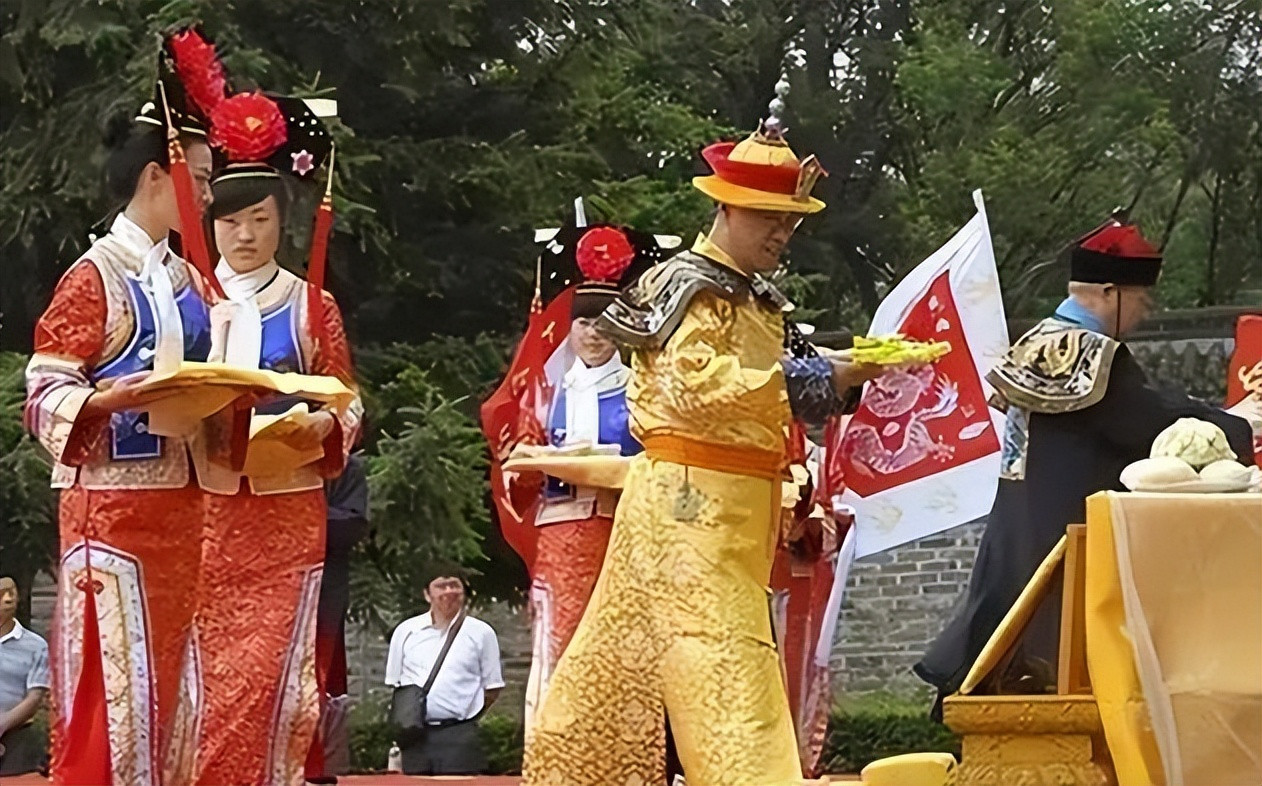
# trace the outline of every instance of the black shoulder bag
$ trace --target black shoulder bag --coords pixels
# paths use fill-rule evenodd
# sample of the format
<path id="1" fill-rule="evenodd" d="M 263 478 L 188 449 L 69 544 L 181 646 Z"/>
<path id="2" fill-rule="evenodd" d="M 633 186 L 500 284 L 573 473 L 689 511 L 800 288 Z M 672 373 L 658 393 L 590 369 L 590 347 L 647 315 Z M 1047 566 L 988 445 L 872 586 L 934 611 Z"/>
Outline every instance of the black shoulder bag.
<path id="1" fill-rule="evenodd" d="M 450 625 L 443 645 L 424 685 L 405 685 L 396 687 L 393 692 L 389 712 L 389 721 L 396 731 L 396 741 L 402 745 L 413 743 L 424 737 L 427 727 L 427 696 L 463 622 L 465 615 L 463 610 Z"/>

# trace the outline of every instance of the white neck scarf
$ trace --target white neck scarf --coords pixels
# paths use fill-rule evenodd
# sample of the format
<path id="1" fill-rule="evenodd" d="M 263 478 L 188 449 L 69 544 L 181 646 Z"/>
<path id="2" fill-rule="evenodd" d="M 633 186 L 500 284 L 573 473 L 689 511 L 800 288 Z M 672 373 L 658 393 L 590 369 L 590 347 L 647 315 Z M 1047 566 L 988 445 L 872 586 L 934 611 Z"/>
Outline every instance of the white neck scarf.
<path id="1" fill-rule="evenodd" d="M 566 444 L 585 442 L 595 445 L 599 443 L 600 414 L 599 403 L 600 383 L 624 368 L 620 356 L 615 352 L 608 362 L 596 367 L 588 367 L 581 359 L 577 359 L 562 381 L 566 391 Z"/>
<path id="2" fill-rule="evenodd" d="M 277 274 L 278 266 L 274 259 L 253 270 L 242 273 L 235 271 L 222 256 L 214 272 L 232 305 L 232 315 L 227 327 L 227 335 L 224 345 L 224 362 L 233 366 L 254 369 L 259 367 L 262 348 L 262 336 L 261 315 L 256 302 L 256 297 Z"/>
<path id="3" fill-rule="evenodd" d="M 153 369 L 156 374 L 175 372 L 183 359 L 184 341 L 181 316 L 175 301 L 174 291 L 167 262 L 169 254 L 168 240 L 164 237 L 155 244 L 143 229 L 121 212 L 115 219 L 109 231 L 140 258 L 141 262 L 138 280 L 153 304 L 155 321 L 155 342 Z"/>

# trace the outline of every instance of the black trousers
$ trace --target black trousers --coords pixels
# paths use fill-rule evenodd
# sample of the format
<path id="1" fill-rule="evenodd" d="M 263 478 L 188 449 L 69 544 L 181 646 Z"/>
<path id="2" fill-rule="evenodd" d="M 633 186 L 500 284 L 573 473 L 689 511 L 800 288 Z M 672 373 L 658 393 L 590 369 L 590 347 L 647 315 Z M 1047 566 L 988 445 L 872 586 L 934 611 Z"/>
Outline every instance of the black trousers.
<path id="1" fill-rule="evenodd" d="M 48 741 L 45 735 L 31 723 L 11 730 L 0 737 L 0 742 L 5 748 L 3 755 L 0 755 L 0 775 L 18 775 L 38 772 L 45 762 L 47 755 Z"/>
<path id="2" fill-rule="evenodd" d="M 486 761 L 478 725 L 474 719 L 451 725 L 429 727 L 422 739 L 401 748 L 403 773 L 407 775 L 472 775 L 485 773 Z"/>

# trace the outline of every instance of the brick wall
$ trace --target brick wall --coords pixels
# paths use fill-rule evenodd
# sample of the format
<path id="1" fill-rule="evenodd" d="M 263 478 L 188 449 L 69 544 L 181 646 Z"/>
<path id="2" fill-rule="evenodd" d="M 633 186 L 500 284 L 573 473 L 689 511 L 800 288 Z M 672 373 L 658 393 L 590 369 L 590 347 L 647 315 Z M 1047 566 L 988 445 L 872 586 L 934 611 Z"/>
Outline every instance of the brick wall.
<path id="1" fill-rule="evenodd" d="M 948 620 L 954 606 L 967 584 L 985 521 L 977 521 L 855 562 L 852 570 L 831 662 L 835 689 L 843 693 L 863 693 L 881 690 L 904 694 L 927 693 L 927 687 L 909 671 Z"/>

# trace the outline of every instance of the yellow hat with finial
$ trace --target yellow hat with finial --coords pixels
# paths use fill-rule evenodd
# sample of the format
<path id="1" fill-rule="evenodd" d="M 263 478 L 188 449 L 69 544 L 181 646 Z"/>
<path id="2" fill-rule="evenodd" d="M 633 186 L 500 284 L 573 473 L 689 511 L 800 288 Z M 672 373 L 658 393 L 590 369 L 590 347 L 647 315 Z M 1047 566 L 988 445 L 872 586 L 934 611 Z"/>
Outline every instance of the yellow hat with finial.
<path id="1" fill-rule="evenodd" d="M 819 178 L 827 174 L 814 155 L 800 161 L 787 143 L 779 116 L 784 107 L 783 97 L 788 93 L 788 81 L 782 78 L 776 85 L 777 98 L 771 102 L 771 115 L 754 133 L 739 143 L 721 142 L 710 145 L 702 151 L 702 156 L 713 171 L 711 175 L 695 177 L 692 182 L 696 188 L 717 202 L 747 209 L 810 214 L 823 209 L 826 204 L 809 194 Z"/>

